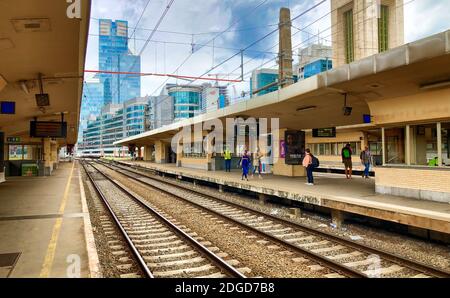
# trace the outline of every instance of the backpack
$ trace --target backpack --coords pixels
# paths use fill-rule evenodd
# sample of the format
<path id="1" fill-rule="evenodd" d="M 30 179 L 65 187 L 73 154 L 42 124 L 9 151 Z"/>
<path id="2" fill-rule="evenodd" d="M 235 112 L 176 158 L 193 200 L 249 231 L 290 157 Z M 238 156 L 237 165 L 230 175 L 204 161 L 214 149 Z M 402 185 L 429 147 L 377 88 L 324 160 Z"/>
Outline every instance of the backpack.
<path id="1" fill-rule="evenodd" d="M 344 158 L 350 158 L 350 150 L 348 148 L 344 148 L 343 150 L 343 154 Z"/>
<path id="2" fill-rule="evenodd" d="M 315 168 L 319 167 L 320 163 L 318 158 L 314 156 L 312 156 L 312 166 Z"/>

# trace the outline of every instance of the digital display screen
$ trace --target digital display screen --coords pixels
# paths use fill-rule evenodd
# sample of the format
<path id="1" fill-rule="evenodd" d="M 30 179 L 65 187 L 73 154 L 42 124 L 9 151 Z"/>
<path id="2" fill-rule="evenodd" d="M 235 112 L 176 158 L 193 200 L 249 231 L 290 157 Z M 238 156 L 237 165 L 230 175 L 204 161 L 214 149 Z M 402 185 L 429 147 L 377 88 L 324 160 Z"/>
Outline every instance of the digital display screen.
<path id="1" fill-rule="evenodd" d="M 67 122 L 50 122 L 34 121 L 30 121 L 30 137 L 43 138 L 67 138 Z"/>
<path id="2" fill-rule="evenodd" d="M 313 129 L 312 135 L 316 138 L 332 138 L 336 137 L 336 128 L 334 127 L 330 128 L 327 128 Z"/>
<path id="3" fill-rule="evenodd" d="M 15 102 L 1 101 L 0 104 L 0 113 L 3 114 L 15 114 Z"/>

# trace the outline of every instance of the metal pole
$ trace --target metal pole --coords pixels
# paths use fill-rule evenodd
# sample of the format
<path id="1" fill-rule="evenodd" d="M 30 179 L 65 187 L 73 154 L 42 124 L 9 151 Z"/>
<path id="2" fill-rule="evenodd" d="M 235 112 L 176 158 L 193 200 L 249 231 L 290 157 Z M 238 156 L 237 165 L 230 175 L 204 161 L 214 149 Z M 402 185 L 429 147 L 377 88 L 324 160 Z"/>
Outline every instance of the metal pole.
<path id="1" fill-rule="evenodd" d="M 243 59 L 244 61 L 243 55 L 244 51 L 242 49 L 241 52 L 241 80 L 244 81 L 244 66 Z"/>

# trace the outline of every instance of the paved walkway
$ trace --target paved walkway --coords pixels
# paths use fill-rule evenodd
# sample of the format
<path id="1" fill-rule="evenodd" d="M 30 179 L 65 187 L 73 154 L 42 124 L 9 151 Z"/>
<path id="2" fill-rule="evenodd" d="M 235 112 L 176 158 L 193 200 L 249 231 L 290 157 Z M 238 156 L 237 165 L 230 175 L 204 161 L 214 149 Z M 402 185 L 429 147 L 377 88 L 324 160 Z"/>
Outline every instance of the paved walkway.
<path id="1" fill-rule="evenodd" d="M 0 277 L 88 277 L 97 275 L 96 266 L 98 262 L 87 208 L 77 163 L 60 163 L 58 168 L 51 177 L 11 177 L 4 183 L 0 184 Z"/>
<path id="2" fill-rule="evenodd" d="M 344 175 L 321 173 L 315 173 L 316 186 L 306 186 L 304 177 L 286 177 L 270 175 L 264 175 L 264 179 L 250 178 L 248 182 L 240 180 L 240 172 L 236 169 L 230 173 L 209 171 L 176 167 L 174 164 L 158 164 L 147 162 L 141 162 L 121 161 L 128 164 L 132 163 L 164 172 L 180 175 L 191 178 L 208 181 L 218 184 L 251 190 L 257 193 L 268 194 L 299 201 L 350 212 L 397 222 L 438 231 L 450 233 L 450 204 L 421 200 L 410 198 L 376 194 L 374 190 L 375 179 L 364 180 L 359 176 L 354 176 L 352 180 L 346 180 Z M 408 219 L 403 215 L 409 215 Z"/>

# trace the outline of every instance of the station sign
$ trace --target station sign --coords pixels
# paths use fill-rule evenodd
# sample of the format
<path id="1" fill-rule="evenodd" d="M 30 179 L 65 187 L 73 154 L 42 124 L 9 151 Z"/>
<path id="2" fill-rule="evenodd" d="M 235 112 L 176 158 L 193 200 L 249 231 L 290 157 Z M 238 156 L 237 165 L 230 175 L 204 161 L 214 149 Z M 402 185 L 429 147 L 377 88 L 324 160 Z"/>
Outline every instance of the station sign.
<path id="1" fill-rule="evenodd" d="M 30 137 L 41 138 L 67 138 L 67 122 L 54 122 L 34 121 L 30 121 Z"/>
<path id="2" fill-rule="evenodd" d="M 315 138 L 335 138 L 336 136 L 336 127 L 330 127 L 332 128 L 327 128 L 313 129 L 312 132 L 312 136 Z"/>
<path id="3" fill-rule="evenodd" d="M 19 143 L 21 142 L 21 138 L 19 137 L 7 137 L 7 143 Z"/>

